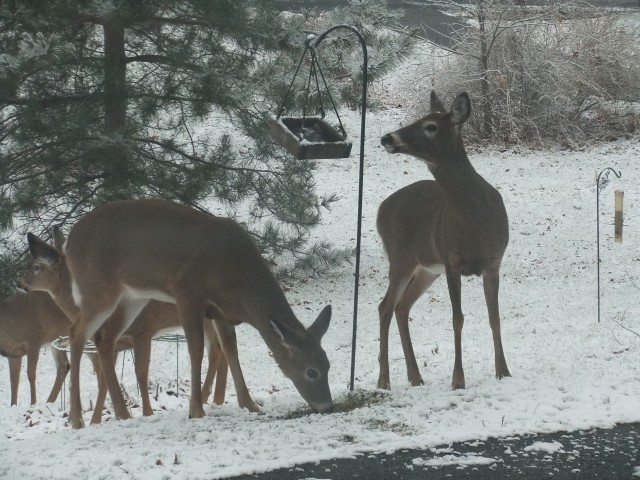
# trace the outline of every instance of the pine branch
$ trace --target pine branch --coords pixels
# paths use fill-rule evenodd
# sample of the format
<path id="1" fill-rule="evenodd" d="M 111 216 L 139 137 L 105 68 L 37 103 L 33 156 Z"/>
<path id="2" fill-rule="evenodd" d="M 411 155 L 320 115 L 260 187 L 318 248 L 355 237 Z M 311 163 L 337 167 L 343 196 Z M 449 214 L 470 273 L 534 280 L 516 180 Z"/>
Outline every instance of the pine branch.
<path id="1" fill-rule="evenodd" d="M 93 94 L 88 94 L 76 96 L 72 95 L 56 96 L 45 98 L 35 98 L 31 97 L 27 98 L 16 98 L 0 97 L 0 103 L 8 106 L 23 105 L 36 105 L 40 108 L 47 107 L 72 104 L 85 103 L 88 101 L 98 100 L 102 101 L 104 96 L 100 93 L 91 93 Z"/>
<path id="2" fill-rule="evenodd" d="M 202 72 L 205 70 L 200 66 L 193 63 L 181 61 L 181 60 L 164 55 L 144 54 L 146 55 L 135 55 L 126 57 L 126 63 L 151 63 L 165 65 L 169 65 L 175 67 L 187 69 L 187 70 L 197 72 Z"/>

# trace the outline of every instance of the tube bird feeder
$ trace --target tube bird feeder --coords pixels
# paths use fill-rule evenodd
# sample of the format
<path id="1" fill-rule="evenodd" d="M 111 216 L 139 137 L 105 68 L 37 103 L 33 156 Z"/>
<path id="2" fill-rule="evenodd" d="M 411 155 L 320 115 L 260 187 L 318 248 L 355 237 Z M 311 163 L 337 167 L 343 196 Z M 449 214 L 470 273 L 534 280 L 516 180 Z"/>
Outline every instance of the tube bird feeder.
<path id="1" fill-rule="evenodd" d="M 624 191 L 621 189 L 616 189 L 614 193 L 615 197 L 615 203 L 614 226 L 614 238 L 616 243 L 621 243 L 623 236 L 623 209 Z"/>
<path id="2" fill-rule="evenodd" d="M 600 200 L 599 200 L 601 185 L 601 178 L 605 173 L 605 178 L 608 178 L 609 173 L 612 172 L 617 178 L 621 178 L 622 173 L 610 167 L 606 167 L 597 175 L 596 180 L 596 243 L 597 255 L 596 259 L 597 265 L 597 313 L 598 323 L 600 323 L 601 313 L 600 277 L 600 265 L 601 261 L 600 252 Z M 620 195 L 620 241 L 622 241 L 622 206 L 623 196 Z M 617 195 L 616 196 L 616 212 L 618 204 Z M 617 231 L 617 225 L 613 229 Z M 614 220 L 617 219 L 617 212 L 616 217 Z"/>

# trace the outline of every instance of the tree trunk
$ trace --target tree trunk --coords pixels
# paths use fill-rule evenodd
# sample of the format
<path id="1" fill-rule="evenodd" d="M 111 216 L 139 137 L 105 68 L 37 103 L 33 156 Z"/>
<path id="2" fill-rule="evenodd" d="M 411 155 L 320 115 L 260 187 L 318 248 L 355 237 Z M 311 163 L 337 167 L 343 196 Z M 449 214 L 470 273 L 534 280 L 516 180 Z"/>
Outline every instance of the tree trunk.
<path id="1" fill-rule="evenodd" d="M 482 131 L 485 138 L 490 138 L 492 134 L 492 112 L 490 96 L 490 88 L 488 75 L 489 65 L 489 56 L 486 32 L 486 19 L 484 10 L 483 1 L 478 1 L 478 16 L 480 35 L 480 89 L 483 102 L 481 106 L 482 118 Z"/>
<path id="2" fill-rule="evenodd" d="M 105 77 L 104 92 L 105 130 L 106 134 L 115 133 L 124 133 L 126 126 L 126 62 L 124 45 L 125 31 L 123 21 L 118 18 L 110 18 L 103 23 L 105 52 L 104 61 L 104 73 Z"/>
<path id="3" fill-rule="evenodd" d="M 122 140 L 126 136 L 127 122 L 127 97 L 126 74 L 125 37 L 124 21 L 116 16 L 111 16 L 103 22 L 104 36 L 104 131 L 108 140 L 98 146 L 97 151 L 93 152 L 94 159 L 99 158 L 103 167 L 104 175 L 103 190 L 111 199 L 126 198 L 130 182 L 130 168 L 128 154 L 126 147 Z"/>

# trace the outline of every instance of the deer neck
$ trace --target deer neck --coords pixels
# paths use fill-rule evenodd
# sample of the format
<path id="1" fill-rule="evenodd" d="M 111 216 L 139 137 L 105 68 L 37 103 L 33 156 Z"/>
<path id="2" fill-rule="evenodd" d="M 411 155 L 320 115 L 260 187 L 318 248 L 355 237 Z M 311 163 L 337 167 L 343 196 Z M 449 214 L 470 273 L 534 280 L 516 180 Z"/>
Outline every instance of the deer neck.
<path id="1" fill-rule="evenodd" d="M 281 338 L 277 333 L 272 323 L 272 319 L 276 319 L 280 322 L 285 324 L 297 332 L 302 336 L 305 332 L 305 328 L 296 317 L 288 303 L 286 298 L 274 278 L 273 283 L 274 288 L 269 292 L 263 292 L 258 298 L 254 298 L 254 310 L 256 314 L 251 316 L 255 319 L 252 324 L 256 328 L 279 365 L 285 360 L 289 353 L 287 349 L 283 344 Z"/>
<path id="2" fill-rule="evenodd" d="M 72 291 L 71 287 L 72 281 L 70 273 L 67 268 L 62 268 L 59 274 L 59 280 L 56 286 L 50 290 L 50 294 L 56 304 L 72 322 L 75 320 L 79 312 L 79 308 L 73 299 Z"/>
<path id="3" fill-rule="evenodd" d="M 288 355 L 288 351 L 281 341 L 280 337 L 275 332 L 271 324 L 270 319 L 266 318 L 263 318 L 258 330 L 269 350 L 272 354 L 274 359 L 279 366 L 284 364 Z"/>
<path id="4" fill-rule="evenodd" d="M 455 160 L 447 163 L 434 166 L 430 170 L 442 192 L 446 200 L 448 207 L 462 215 L 475 215 L 476 208 L 482 208 L 486 194 L 487 187 L 491 188 L 481 175 L 475 170 L 463 150 L 460 155 L 456 155 Z"/>

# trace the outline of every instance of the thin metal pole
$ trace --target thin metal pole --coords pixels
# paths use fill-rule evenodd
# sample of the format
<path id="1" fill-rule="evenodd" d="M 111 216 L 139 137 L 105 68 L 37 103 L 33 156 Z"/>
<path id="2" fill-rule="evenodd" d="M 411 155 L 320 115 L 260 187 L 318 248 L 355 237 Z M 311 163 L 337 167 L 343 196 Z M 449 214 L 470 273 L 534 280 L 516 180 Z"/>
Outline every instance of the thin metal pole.
<path id="1" fill-rule="evenodd" d="M 366 43 L 363 37 L 355 27 L 347 25 L 338 25 L 330 28 L 322 33 L 309 44 L 314 50 L 328 34 L 337 29 L 347 29 L 355 33 L 359 40 L 363 51 L 362 84 L 361 115 L 360 154 L 358 200 L 357 223 L 356 258 L 355 271 L 353 321 L 351 363 L 350 386 L 350 391 L 354 390 L 355 369 L 357 325 L 359 281 L 361 236 L 362 210 L 364 167 L 364 150 L 367 102 L 368 62 L 368 55 Z"/>
<path id="2" fill-rule="evenodd" d="M 600 235 L 599 222 L 600 224 L 599 205 L 600 180 L 603 173 L 607 172 L 607 178 L 609 171 L 613 172 L 617 178 L 621 178 L 621 172 L 616 170 L 611 167 L 606 167 L 598 174 L 597 179 L 597 183 L 596 187 L 597 193 L 597 291 L 598 313 L 598 323 L 600 323 L 601 313 L 600 285 Z"/>
<path id="3" fill-rule="evenodd" d="M 176 344 L 176 399 L 179 395 L 179 339 L 178 335 L 175 336 Z"/>

